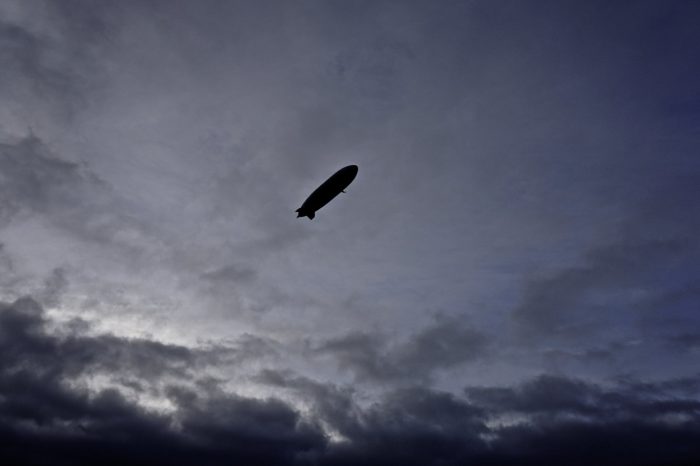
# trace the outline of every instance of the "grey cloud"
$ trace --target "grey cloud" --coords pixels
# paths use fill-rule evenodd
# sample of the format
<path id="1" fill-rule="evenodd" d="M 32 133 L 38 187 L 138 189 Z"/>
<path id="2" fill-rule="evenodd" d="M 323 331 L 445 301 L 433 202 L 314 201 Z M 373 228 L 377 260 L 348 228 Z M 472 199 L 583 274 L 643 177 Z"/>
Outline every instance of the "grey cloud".
<path id="1" fill-rule="evenodd" d="M 563 343 L 555 346 L 541 350 L 542 361 L 546 369 L 556 374 L 580 374 L 605 373 L 613 375 L 632 370 L 630 363 L 637 355 L 654 344 L 640 338 L 636 339 L 615 340 L 605 343 L 592 344 L 588 341 L 580 345 Z M 654 346 L 655 351 L 661 349 Z"/>
<path id="2" fill-rule="evenodd" d="M 450 368 L 479 358 L 483 356 L 488 347 L 489 339 L 486 335 L 475 329 L 463 324 L 456 319 L 440 319 L 434 324 L 415 334 L 397 351 L 396 362 L 403 365 L 412 366 L 414 370 L 422 372 L 429 371 L 431 367 Z"/>
<path id="3" fill-rule="evenodd" d="M 316 350 L 319 353 L 324 353 L 331 354 L 337 359 L 339 366 L 343 369 L 349 369 L 355 371 L 360 378 L 382 378 L 389 375 L 385 372 L 390 366 L 386 363 L 386 359 L 382 358 L 382 354 L 384 343 L 380 336 L 364 333 L 352 333 L 341 337 L 329 340 L 321 344 Z"/>
<path id="4" fill-rule="evenodd" d="M 33 211 L 44 212 L 56 206 L 66 207 L 76 200 L 80 199 L 81 195 L 76 195 L 88 181 L 77 164 L 53 157 L 39 139 L 32 135 L 14 144 L 3 143 L 0 147 L 0 168 L 2 172 L 2 182 L 0 186 L 2 190 L 3 208 L 3 220 L 7 221 L 11 215 L 24 208 Z"/>
<path id="5" fill-rule="evenodd" d="M 0 276 L 3 278 L 0 278 L 0 286 L 11 288 L 15 280 L 13 276 L 14 274 L 14 267 L 13 262 L 6 249 L 4 244 L 0 242 Z"/>
<path id="6" fill-rule="evenodd" d="M 628 239 L 623 242 L 610 244 L 590 251 L 583 265 L 563 269 L 550 277 L 532 281 L 526 288 L 522 302 L 513 313 L 516 320 L 524 325 L 526 329 L 546 334 L 575 333 L 582 328 L 600 326 L 607 320 L 606 316 L 596 310 L 595 305 L 584 302 L 595 291 L 603 293 L 628 290 L 643 284 L 649 271 L 658 268 L 661 263 L 673 264 L 676 259 L 686 256 L 694 250 L 696 246 L 694 242 L 684 239 L 655 240 L 636 243 Z M 620 306 L 629 306 L 629 301 Z"/>
<path id="7" fill-rule="evenodd" d="M 38 299 L 43 305 L 48 307 L 53 306 L 59 303 L 62 295 L 69 286 L 69 282 L 67 276 L 68 275 L 65 269 L 60 267 L 52 270 L 49 276 L 44 280 L 44 288 Z"/>
<path id="8" fill-rule="evenodd" d="M 227 346 L 228 350 L 226 360 L 230 362 L 241 363 L 252 361 L 260 361 L 266 358 L 272 358 L 278 356 L 281 350 L 279 342 L 273 339 L 257 335 L 247 333 L 240 336 Z"/>
<path id="9" fill-rule="evenodd" d="M 201 276 L 207 280 L 217 283 L 229 284 L 250 282 L 256 278 L 257 274 L 255 270 L 251 268 L 234 264 L 231 264 L 205 273 Z"/>
<path id="10" fill-rule="evenodd" d="M 50 148 L 36 135 L 32 134 L 14 143 L 0 143 L 0 168 L 3 174 L 0 185 L 0 193 L 5 204 L 4 210 L 6 222 L 15 214 L 23 210 L 28 212 L 45 216 L 60 228 L 78 235 L 87 240 L 109 243 L 119 231 L 131 229 L 141 230 L 145 228 L 119 205 L 119 200 L 108 185 L 101 180 L 84 165 L 62 159 L 52 152 Z"/>
<path id="11" fill-rule="evenodd" d="M 697 238 L 700 231 L 700 209 L 696 200 L 697 166 L 690 162 L 683 173 L 668 174 L 660 167 L 659 177 L 651 182 L 648 191 L 628 207 L 628 211 L 608 240 L 603 239 L 584 252 L 578 264 L 562 268 L 548 276 L 532 279 L 526 283 L 522 301 L 513 312 L 513 317 L 527 331 L 539 335 L 565 334 L 571 337 L 578 333 L 585 335 L 627 318 L 629 322 L 638 322 L 652 331 L 656 328 L 679 325 L 678 318 L 688 321 L 688 312 L 675 313 L 673 309 L 685 306 L 696 288 L 697 272 L 693 264 L 700 256 L 700 243 Z"/>
<path id="12" fill-rule="evenodd" d="M 69 68 L 57 67 L 55 57 L 50 56 L 55 52 L 56 45 L 47 37 L 42 37 L 25 29 L 18 25 L 0 21 L 0 56 L 4 65 L 3 77 L 0 81 L 0 89 L 5 97 L 21 92 L 29 93 L 36 93 L 41 97 L 50 101 L 57 98 L 61 100 L 60 108 L 71 105 L 78 96 L 74 76 L 69 75 Z"/>
<path id="13" fill-rule="evenodd" d="M 489 343 L 487 336 L 476 330 L 452 318 L 438 320 L 432 325 L 412 335 L 404 341 L 392 344 L 384 335 L 357 332 L 323 342 L 314 351 L 319 354 L 330 354 L 337 360 L 339 367 L 350 371 L 360 380 L 388 381 L 395 380 L 429 380 L 436 371 L 454 367 L 478 359 L 484 355 Z"/>
<path id="14" fill-rule="evenodd" d="M 700 350 L 700 332 L 687 332 L 667 337 L 666 342 L 671 348 L 685 352 L 695 352 Z"/>
<path id="15" fill-rule="evenodd" d="M 574 360 L 585 363 L 607 362 L 614 361 L 616 354 L 615 349 L 619 350 L 622 348 L 606 348 L 589 349 L 581 351 L 549 350 L 545 351 L 544 354 L 545 359 L 557 365 L 559 363 L 565 363 Z"/>
<path id="16" fill-rule="evenodd" d="M 690 327 L 695 327 L 700 324 L 699 320 L 694 318 L 698 300 L 700 296 L 700 288 L 698 284 L 699 277 L 695 276 L 695 271 L 692 264 L 695 259 L 695 254 L 688 254 L 687 261 L 689 265 L 684 277 L 657 290 L 640 303 L 641 320 L 644 327 L 650 329 L 649 333 L 658 334 L 659 338 L 666 338 L 672 334 L 689 333 L 685 331 Z"/>
<path id="17" fill-rule="evenodd" d="M 118 9 L 103 3 L 100 8 L 81 2 L 17 2 L 10 0 L 6 6 L 7 11 L 21 12 L 0 18 L 0 54 L 3 64 L 3 74 L 0 78 L 0 92 L 5 104 L 26 127 L 38 125 L 40 129 L 51 127 L 57 123 L 64 125 L 73 120 L 77 113 L 89 105 L 88 93 L 93 90 L 103 77 L 104 56 L 110 42 L 107 38 L 116 31 L 115 20 L 119 16 Z M 11 127 L 17 122 L 2 122 Z"/>
<path id="18" fill-rule="evenodd" d="M 46 229 L 51 236 L 56 236 L 56 240 L 46 246 L 52 247 L 77 241 L 83 245 L 85 254 L 95 260 L 102 254 L 108 253 L 125 261 L 139 262 L 144 267 L 144 255 L 162 253 L 175 262 L 188 260 L 181 252 L 165 250 L 164 246 L 173 235 L 164 233 L 157 223 L 146 217 L 139 207 L 123 198 L 107 183 L 96 175 L 87 164 L 68 161 L 58 155 L 38 136 L 32 134 L 15 141 L 0 144 L 0 226 L 7 227 L 15 218 L 17 230 L 21 233 L 26 226 L 21 223 L 27 220 L 40 219 L 42 224 L 34 230 Z M 93 274 L 90 264 L 81 263 L 75 255 L 62 255 L 60 260 L 51 265 L 64 275 L 72 273 Z M 107 274 L 125 263 L 112 261 L 102 267 L 101 274 Z M 90 247 L 98 247 L 99 251 L 89 252 Z M 12 257 L 13 250 L 8 249 L 8 255 Z M 46 296 L 50 301 L 58 296 Z M 56 282 L 47 286 L 58 286 Z"/>

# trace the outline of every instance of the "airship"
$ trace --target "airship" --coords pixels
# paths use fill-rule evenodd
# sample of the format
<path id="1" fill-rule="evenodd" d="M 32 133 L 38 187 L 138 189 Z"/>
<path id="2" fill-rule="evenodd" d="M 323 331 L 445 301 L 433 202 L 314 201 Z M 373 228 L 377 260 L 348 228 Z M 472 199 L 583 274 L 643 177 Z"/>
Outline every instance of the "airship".
<path id="1" fill-rule="evenodd" d="M 297 214 L 297 218 L 306 217 L 310 219 L 314 219 L 315 213 L 327 204 L 339 194 L 345 190 L 354 179 L 358 172 L 358 165 L 349 165 L 339 170 L 312 192 L 304 202 L 300 208 L 296 210 Z"/>

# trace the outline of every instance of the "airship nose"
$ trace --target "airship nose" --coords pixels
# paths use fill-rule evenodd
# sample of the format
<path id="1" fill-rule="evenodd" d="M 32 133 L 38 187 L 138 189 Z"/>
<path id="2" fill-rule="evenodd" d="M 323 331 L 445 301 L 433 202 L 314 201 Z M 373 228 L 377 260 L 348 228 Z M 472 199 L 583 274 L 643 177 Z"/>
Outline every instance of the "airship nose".
<path id="1" fill-rule="evenodd" d="M 350 165 L 344 168 L 346 169 L 346 170 L 356 175 L 358 172 L 358 166 L 356 165 Z"/>

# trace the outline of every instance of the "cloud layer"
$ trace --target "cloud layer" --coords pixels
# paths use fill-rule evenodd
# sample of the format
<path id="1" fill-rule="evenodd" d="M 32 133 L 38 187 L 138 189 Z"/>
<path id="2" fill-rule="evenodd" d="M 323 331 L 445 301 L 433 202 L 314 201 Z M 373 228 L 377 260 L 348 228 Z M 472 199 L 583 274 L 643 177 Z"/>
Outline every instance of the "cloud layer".
<path id="1" fill-rule="evenodd" d="M 300 2 L 9 0 L 0 2 L 0 422 L 0 461 L 9 464 L 498 464 L 694 464 L 698 462 L 698 394 L 700 221 L 698 140 L 699 6 L 688 2 L 545 1 L 541 2 L 315 1 Z M 352 162 L 361 168 L 349 190 L 308 221 L 293 214 L 305 197 L 335 170 Z"/>
<path id="2" fill-rule="evenodd" d="M 109 464 L 173 464 L 251 462 L 258 464 L 461 464 L 472 461 L 482 464 L 540 464 L 544 462 L 640 464 L 677 464 L 699 458 L 700 422 L 699 377 L 648 384 L 626 381 L 607 387 L 563 377 L 544 375 L 513 387 L 466 387 L 461 395 L 416 386 L 388 391 L 377 401 L 363 407 L 355 392 L 288 372 L 265 370 L 255 378 L 259 383 L 291 393 L 305 403 L 306 409 L 279 397 L 251 398 L 225 392 L 216 379 L 196 376 L 193 370 L 221 362 L 227 351 L 220 349 L 205 350 L 102 335 L 87 336 L 49 330 L 44 310 L 30 297 L 3 304 L 0 319 L 3 365 L 0 374 L 0 431 L 2 460 L 22 464 L 104 463 Z M 169 403 L 168 409 L 142 406 L 138 397 L 161 397 Z M 101 387 L 90 384 L 104 374 L 112 379 L 112 385 Z"/>

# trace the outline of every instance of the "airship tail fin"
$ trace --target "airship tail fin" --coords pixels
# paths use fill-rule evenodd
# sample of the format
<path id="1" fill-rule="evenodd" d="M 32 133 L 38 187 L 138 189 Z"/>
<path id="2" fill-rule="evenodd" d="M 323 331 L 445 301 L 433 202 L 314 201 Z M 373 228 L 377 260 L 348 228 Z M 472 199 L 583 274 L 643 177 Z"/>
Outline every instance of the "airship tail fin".
<path id="1" fill-rule="evenodd" d="M 297 214 L 297 218 L 304 217 L 308 217 L 309 219 L 313 219 L 315 216 L 315 212 L 302 211 L 302 208 L 300 208 L 296 210 Z"/>

